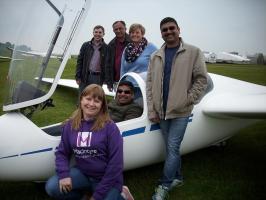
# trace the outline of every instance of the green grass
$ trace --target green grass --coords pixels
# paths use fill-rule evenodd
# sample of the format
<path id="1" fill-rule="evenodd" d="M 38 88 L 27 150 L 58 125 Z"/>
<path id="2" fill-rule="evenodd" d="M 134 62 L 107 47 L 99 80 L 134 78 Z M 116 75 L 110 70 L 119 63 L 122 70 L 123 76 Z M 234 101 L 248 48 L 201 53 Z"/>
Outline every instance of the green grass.
<path id="1" fill-rule="evenodd" d="M 266 158 L 265 154 L 266 150 L 266 119 L 258 123 L 240 131 L 228 141 L 226 147 L 214 147 L 208 148 L 192 153 L 183 156 L 182 165 L 186 184 L 170 193 L 170 200 L 180 199 L 187 200 L 259 200 L 266 199 L 266 186 L 265 182 L 266 178 Z M 68 117 L 75 108 L 77 97 L 77 92 L 76 90 L 59 87 L 53 97 L 56 108 L 49 108 L 33 115 L 33 121 L 40 126 L 62 121 Z M 150 166 L 125 172 L 125 183 L 128 185 L 136 200 L 146 200 L 150 199 L 157 181 L 161 173 L 163 165 L 160 163 L 155 165 Z M 229 65 L 212 64 L 208 65 L 208 72 L 220 74 L 263 85 L 266 85 L 266 67 L 257 65 Z M 42 186 L 38 186 L 34 183 L 28 182 L 11 183 L 9 182 L 0 182 L 0 200 L 6 200 L 20 199 L 25 200 L 40 200 L 50 199 L 43 190 Z M 64 78 L 73 78 L 75 69 L 75 60 L 71 59 L 68 63 L 63 75 Z M 1 87 L 4 83 L 4 79 L 8 70 L 8 63 L 0 63 L 0 81 Z M 0 102 L 2 105 L 3 95 L 0 91 Z"/>
<path id="2" fill-rule="evenodd" d="M 208 72 L 214 73 L 226 76 L 229 76 L 236 79 L 243 80 L 254 83 L 262 85 L 266 85 L 266 65 L 245 64 L 244 65 L 234 64 L 209 64 L 207 66 L 208 68 Z"/>

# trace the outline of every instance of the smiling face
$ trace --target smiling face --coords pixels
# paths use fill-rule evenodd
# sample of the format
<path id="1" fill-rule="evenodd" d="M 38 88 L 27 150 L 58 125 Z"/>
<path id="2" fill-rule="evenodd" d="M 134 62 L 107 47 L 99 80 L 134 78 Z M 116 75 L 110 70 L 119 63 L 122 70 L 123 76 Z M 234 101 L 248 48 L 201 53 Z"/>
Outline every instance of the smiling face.
<path id="1" fill-rule="evenodd" d="M 100 42 L 102 39 L 104 35 L 104 30 L 101 28 L 95 28 L 93 31 L 93 37 L 95 42 Z"/>
<path id="2" fill-rule="evenodd" d="M 126 85 L 122 85 L 120 86 L 119 86 L 117 90 L 117 94 L 116 98 L 119 103 L 119 104 L 124 105 L 130 104 L 133 101 L 134 95 L 133 91 L 131 91 L 130 87 Z"/>
<path id="3" fill-rule="evenodd" d="M 142 35 L 141 29 L 137 28 L 139 29 L 136 29 L 131 32 L 130 33 L 130 38 L 133 43 L 137 43 L 141 42 L 141 41 L 143 37 L 143 33 Z"/>
<path id="4" fill-rule="evenodd" d="M 126 32 L 126 28 L 125 25 L 120 22 L 118 22 L 114 24 L 113 27 L 113 31 L 118 39 L 124 39 L 125 37 Z"/>
<path id="5" fill-rule="evenodd" d="M 141 42 L 141 41 L 144 36 L 145 32 L 145 28 L 140 24 L 132 24 L 129 29 L 129 35 L 132 42 L 137 44 L 137 43 Z"/>
<path id="6" fill-rule="evenodd" d="M 80 104 L 83 115 L 83 118 L 86 120 L 96 117 L 99 113 L 102 107 L 102 103 L 103 103 L 99 98 L 95 97 L 94 97 L 90 94 L 87 95 L 82 97 L 81 100 Z"/>
<path id="7" fill-rule="evenodd" d="M 170 22 L 163 24 L 160 29 L 161 29 L 161 34 L 163 39 L 168 47 L 177 47 L 175 46 L 179 45 L 179 40 L 180 30 L 178 26 L 173 22 Z"/>

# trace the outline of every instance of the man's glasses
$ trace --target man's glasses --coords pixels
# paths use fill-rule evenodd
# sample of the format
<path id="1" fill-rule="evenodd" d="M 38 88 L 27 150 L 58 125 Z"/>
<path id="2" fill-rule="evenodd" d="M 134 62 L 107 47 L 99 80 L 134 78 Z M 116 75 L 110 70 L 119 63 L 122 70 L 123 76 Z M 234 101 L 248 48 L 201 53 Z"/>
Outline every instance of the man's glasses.
<path id="1" fill-rule="evenodd" d="M 164 28 L 160 31 L 163 32 L 167 32 L 168 30 L 172 31 L 176 29 L 176 27 L 175 26 L 172 26 Z"/>
<path id="2" fill-rule="evenodd" d="M 117 91 L 120 95 L 122 93 L 127 94 L 131 94 L 131 91 L 129 90 L 124 90 L 118 89 Z"/>

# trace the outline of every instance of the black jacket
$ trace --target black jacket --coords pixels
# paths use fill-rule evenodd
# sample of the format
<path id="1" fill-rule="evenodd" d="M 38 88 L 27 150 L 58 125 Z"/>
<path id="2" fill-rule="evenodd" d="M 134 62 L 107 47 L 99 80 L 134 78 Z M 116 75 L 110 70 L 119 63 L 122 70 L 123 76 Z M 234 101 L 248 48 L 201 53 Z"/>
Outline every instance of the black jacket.
<path id="1" fill-rule="evenodd" d="M 110 86 L 112 87 L 114 82 L 114 78 L 115 74 L 114 75 L 115 61 L 115 55 L 116 41 L 116 37 L 109 42 L 108 47 L 108 51 L 106 63 L 106 70 L 105 74 L 108 74 L 106 78 L 106 83 Z M 125 47 L 130 41 L 130 38 L 128 34 L 127 33 L 125 39 L 124 43 Z"/>
<path id="2" fill-rule="evenodd" d="M 76 73 L 75 77 L 77 81 L 79 79 L 82 81 L 80 82 L 86 83 L 89 73 L 89 67 L 91 59 L 93 55 L 94 50 L 92 42 L 92 40 L 86 42 L 82 45 L 78 56 L 76 69 Z M 107 45 L 103 40 L 103 43 L 99 50 L 100 50 L 101 54 L 100 55 L 101 77 L 102 82 L 105 82 L 105 64 L 107 53 Z"/>

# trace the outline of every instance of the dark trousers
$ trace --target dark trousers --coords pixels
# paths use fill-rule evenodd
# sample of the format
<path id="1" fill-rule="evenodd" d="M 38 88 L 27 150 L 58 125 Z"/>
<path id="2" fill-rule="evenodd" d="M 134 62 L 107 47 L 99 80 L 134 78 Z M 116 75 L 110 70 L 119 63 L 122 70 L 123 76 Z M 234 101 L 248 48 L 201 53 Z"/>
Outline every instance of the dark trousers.
<path id="1" fill-rule="evenodd" d="M 87 86 L 91 84 L 97 84 L 101 86 L 103 85 L 103 83 L 101 79 L 101 75 L 99 74 L 95 75 L 93 74 L 89 74 L 86 82 L 81 82 L 79 86 L 79 98 L 82 92 L 85 88 Z"/>

